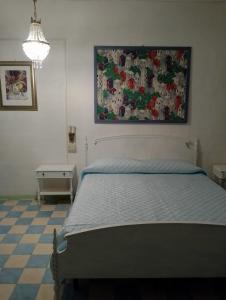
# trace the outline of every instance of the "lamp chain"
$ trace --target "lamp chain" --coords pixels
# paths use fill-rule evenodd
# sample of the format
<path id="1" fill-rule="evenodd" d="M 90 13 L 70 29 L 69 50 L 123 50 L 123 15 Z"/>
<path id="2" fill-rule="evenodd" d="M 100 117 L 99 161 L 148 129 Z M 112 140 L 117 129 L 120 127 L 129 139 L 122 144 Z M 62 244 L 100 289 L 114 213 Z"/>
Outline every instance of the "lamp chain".
<path id="1" fill-rule="evenodd" d="M 34 4 L 34 19 L 37 20 L 37 16 L 36 5 L 37 0 L 33 0 Z"/>

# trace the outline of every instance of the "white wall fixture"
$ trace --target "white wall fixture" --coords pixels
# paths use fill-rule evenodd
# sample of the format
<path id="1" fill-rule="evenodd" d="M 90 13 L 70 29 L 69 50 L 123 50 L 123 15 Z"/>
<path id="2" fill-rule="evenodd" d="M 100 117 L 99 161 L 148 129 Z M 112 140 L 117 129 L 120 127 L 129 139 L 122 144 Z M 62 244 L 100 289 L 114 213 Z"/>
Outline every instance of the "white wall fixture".
<path id="1" fill-rule="evenodd" d="M 36 69 L 42 68 L 42 62 L 47 56 L 49 52 L 50 48 L 50 46 L 47 40 L 46 40 L 41 27 L 41 19 L 37 20 L 36 4 L 37 0 L 33 0 L 34 6 L 34 17 L 35 18 L 31 17 L 31 21 L 29 34 L 27 39 L 23 42 L 22 46 L 25 53 L 28 58 L 32 60 Z"/>
<path id="2" fill-rule="evenodd" d="M 74 126 L 69 126 L 68 135 L 68 153 L 76 153 L 76 127 Z"/>

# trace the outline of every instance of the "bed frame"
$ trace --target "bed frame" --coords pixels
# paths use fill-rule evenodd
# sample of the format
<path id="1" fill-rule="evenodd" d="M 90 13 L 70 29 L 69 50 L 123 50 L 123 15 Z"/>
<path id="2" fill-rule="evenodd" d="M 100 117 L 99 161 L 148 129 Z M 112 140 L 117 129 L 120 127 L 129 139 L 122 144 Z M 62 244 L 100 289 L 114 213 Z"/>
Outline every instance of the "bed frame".
<path id="1" fill-rule="evenodd" d="M 68 233 L 64 237 L 68 245 L 61 252 L 58 248 L 58 240 L 54 229 L 54 236 L 52 262 L 52 268 L 55 285 L 55 299 L 61 299 L 61 287 L 62 279 L 103 278 L 161 278 L 196 277 L 226 277 L 226 227 L 217 225 L 181 223 L 144 223 L 93 229 L 77 233 Z M 114 157 L 159 158 L 176 158 L 192 161 L 196 164 L 198 160 L 198 141 L 175 137 L 157 136 L 118 136 L 95 139 L 89 146 L 87 139 L 85 143 L 86 153 L 85 163 L 92 161 L 96 158 L 104 157 L 103 151 L 108 150 L 108 156 Z M 145 147 L 149 144 L 149 148 Z"/>
<path id="2" fill-rule="evenodd" d="M 186 160 L 192 162 L 196 165 L 198 164 L 199 147 L 199 143 L 197 138 L 192 139 L 181 137 L 176 136 L 158 135 L 120 135 L 116 136 L 109 136 L 95 139 L 89 144 L 86 136 L 85 143 L 85 165 L 90 163 L 97 159 L 102 158 L 126 158 L 149 159 L 153 158 L 160 159 L 177 159 Z"/>

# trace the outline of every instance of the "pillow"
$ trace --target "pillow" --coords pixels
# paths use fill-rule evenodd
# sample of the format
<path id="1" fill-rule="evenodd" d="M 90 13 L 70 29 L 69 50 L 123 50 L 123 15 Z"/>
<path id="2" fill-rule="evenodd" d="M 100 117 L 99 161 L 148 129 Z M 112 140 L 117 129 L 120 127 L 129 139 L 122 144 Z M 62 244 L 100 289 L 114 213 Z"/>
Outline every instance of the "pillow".
<path id="1" fill-rule="evenodd" d="M 131 159 L 121 159 L 113 158 L 111 159 L 101 159 L 96 161 L 84 169 L 81 173 L 82 178 L 87 174 L 101 174 L 99 173 L 106 174 L 194 174 L 199 173 L 206 174 L 205 171 L 200 168 L 189 162 L 180 160 L 158 159 L 145 160 Z"/>

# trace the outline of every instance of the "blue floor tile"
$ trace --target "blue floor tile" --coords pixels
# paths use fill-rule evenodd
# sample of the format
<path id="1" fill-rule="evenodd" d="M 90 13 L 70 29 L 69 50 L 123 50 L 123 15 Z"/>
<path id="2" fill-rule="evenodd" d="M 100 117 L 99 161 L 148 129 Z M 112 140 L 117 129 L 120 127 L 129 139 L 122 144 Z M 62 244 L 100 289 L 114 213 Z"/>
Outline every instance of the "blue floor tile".
<path id="1" fill-rule="evenodd" d="M 2 243 L 8 243 L 6 244 L 13 243 L 17 243 L 21 240 L 22 236 L 21 234 L 7 234 L 2 241 Z"/>
<path id="2" fill-rule="evenodd" d="M 53 280 L 52 273 L 50 269 L 47 269 L 44 276 L 42 281 L 44 282 L 42 283 L 53 283 L 54 281 Z"/>
<path id="3" fill-rule="evenodd" d="M 65 219 L 66 218 L 52 218 L 48 221 L 48 225 L 62 225 L 64 223 Z"/>
<path id="4" fill-rule="evenodd" d="M 8 212 L 7 217 L 20 217 L 23 212 L 21 211 L 9 211 L 9 214 Z"/>
<path id="5" fill-rule="evenodd" d="M 15 224 L 18 225 L 27 225 L 31 224 L 31 223 L 33 220 L 33 218 L 19 218 L 21 219 L 17 220 Z"/>
<path id="6" fill-rule="evenodd" d="M 19 200 L 17 204 L 20 205 L 29 205 L 33 203 L 33 200 Z"/>
<path id="7" fill-rule="evenodd" d="M 15 256 L 15 254 L 20 255 L 32 254 L 33 251 L 36 245 L 34 244 L 18 244 L 16 248 L 13 253 Z"/>
<path id="8" fill-rule="evenodd" d="M 53 241 L 53 234 L 45 234 L 41 235 L 40 240 L 39 238 L 39 243 L 52 243 Z"/>
<path id="9" fill-rule="evenodd" d="M 39 206 L 37 205 L 30 205 L 27 207 L 27 211 L 39 211 Z"/>
<path id="10" fill-rule="evenodd" d="M 18 284 L 14 290 L 10 298 L 10 300 L 33 300 L 35 299 L 38 292 L 39 286 L 40 285 L 34 284 Z"/>
<path id="11" fill-rule="evenodd" d="M 52 211 L 39 211 L 39 212 L 36 217 L 50 217 L 52 215 Z"/>
<path id="12" fill-rule="evenodd" d="M 12 208 L 12 206 L 8 206 L 6 205 L 0 204 L 0 211 L 10 211 Z"/>
<path id="13" fill-rule="evenodd" d="M 22 269 L 15 269 L 11 268 L 9 269 L 2 269 L 0 273 L 0 283 L 17 283 L 18 280 L 22 272 Z"/>
<path id="14" fill-rule="evenodd" d="M 40 234 L 44 231 L 45 227 L 44 225 L 33 225 L 29 227 L 26 233 L 29 234 Z"/>
<path id="15" fill-rule="evenodd" d="M 0 267 L 1 269 L 4 265 L 6 261 L 9 257 L 9 255 L 0 255 Z"/>
<path id="16" fill-rule="evenodd" d="M 27 267 L 45 268 L 47 268 L 48 265 L 50 260 L 50 256 L 48 255 L 32 255 L 29 260 L 26 266 Z"/>
<path id="17" fill-rule="evenodd" d="M 11 226 L 9 225 L 0 225 L 0 234 L 4 234 L 8 233 L 8 232 L 11 228 Z"/>

